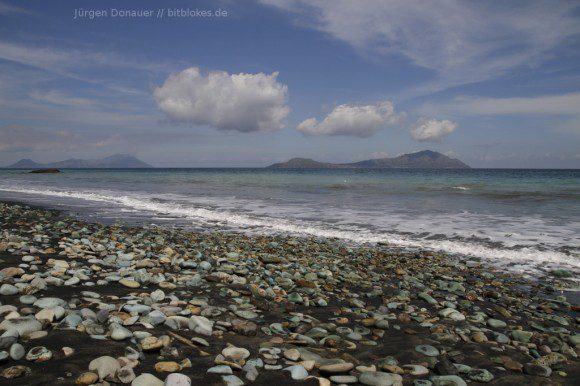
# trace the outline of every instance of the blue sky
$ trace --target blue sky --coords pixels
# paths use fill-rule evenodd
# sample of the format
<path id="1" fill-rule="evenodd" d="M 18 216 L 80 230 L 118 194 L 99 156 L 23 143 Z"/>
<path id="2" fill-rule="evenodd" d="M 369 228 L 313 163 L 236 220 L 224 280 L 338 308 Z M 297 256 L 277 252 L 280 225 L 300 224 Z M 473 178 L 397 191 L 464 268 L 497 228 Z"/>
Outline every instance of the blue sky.
<path id="1" fill-rule="evenodd" d="M 253 1 L 119 1 L 0 2 L 0 166 L 28 157 L 43 163 L 71 157 L 101 157 L 116 153 L 131 153 L 156 166 L 263 166 L 297 156 L 326 161 L 347 162 L 430 149 L 456 157 L 475 167 L 580 167 L 580 7 L 574 1 L 512 1 L 508 2 L 343 0 L 261 0 Z M 211 11 L 212 17 L 168 17 L 168 12 L 174 8 Z M 113 17 L 113 10 L 152 10 L 152 17 Z M 107 12 L 105 16 L 73 18 L 77 9 Z M 163 8 L 164 18 L 155 16 Z"/>

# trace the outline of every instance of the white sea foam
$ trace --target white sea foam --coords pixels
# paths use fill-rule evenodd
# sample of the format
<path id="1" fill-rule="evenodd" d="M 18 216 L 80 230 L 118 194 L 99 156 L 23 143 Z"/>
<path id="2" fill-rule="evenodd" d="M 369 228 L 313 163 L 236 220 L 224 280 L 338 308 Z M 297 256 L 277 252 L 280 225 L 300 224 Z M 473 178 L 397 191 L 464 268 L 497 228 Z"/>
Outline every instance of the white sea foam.
<path id="1" fill-rule="evenodd" d="M 370 243 L 385 242 L 399 247 L 422 248 L 456 254 L 467 255 L 488 259 L 495 265 L 510 265 L 512 270 L 525 271 L 553 266 L 564 267 L 575 270 L 580 270 L 580 259 L 555 250 L 542 251 L 533 246 L 518 248 L 492 247 L 478 242 L 446 239 L 427 239 L 390 232 L 367 229 L 351 224 L 345 225 L 293 219 L 286 217 L 259 216 L 237 213 L 230 210 L 210 209 L 172 202 L 159 202 L 144 195 L 127 195 L 99 192 L 20 188 L 21 187 L 5 187 L 0 190 L 9 192 L 39 196 L 50 196 L 119 206 L 121 211 L 144 212 L 164 218 L 176 218 L 189 221 L 196 226 L 215 225 L 247 231 L 251 228 L 253 232 L 274 233 L 284 233 L 329 238 L 335 238 L 357 243 Z"/>
<path id="2" fill-rule="evenodd" d="M 467 190 L 471 190 L 471 188 L 463 186 L 455 186 L 451 188 L 453 189 L 467 191 Z"/>

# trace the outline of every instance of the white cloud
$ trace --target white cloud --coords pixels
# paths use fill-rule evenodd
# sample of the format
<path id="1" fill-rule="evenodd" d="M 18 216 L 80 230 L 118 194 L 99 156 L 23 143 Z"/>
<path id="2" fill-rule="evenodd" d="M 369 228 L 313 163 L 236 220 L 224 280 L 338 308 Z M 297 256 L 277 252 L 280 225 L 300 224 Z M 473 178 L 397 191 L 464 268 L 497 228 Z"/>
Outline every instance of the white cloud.
<path id="1" fill-rule="evenodd" d="M 578 4 L 570 1 L 527 1 L 519 4 L 505 3 L 473 2 L 457 0 L 431 2 L 419 0 L 261 0 L 261 2 L 289 12 L 299 25 L 319 30 L 364 52 L 382 55 L 396 54 L 402 55 L 417 65 L 434 71 L 438 76 L 438 80 L 430 86 L 431 91 L 451 86 L 496 78 L 520 66 L 533 66 L 549 58 L 552 51 L 580 33 L 580 24 L 577 19 Z"/>
<path id="2" fill-rule="evenodd" d="M 447 120 L 441 120 L 420 118 L 411 129 L 411 134 L 414 139 L 420 141 L 438 141 L 443 137 L 453 132 L 458 127 L 457 123 Z"/>
<path id="3" fill-rule="evenodd" d="M 427 112 L 441 111 L 452 114 L 471 115 L 500 115 L 523 114 L 566 115 L 580 115 L 580 93 L 571 93 L 559 95 L 549 95 L 529 97 L 487 98 L 468 96 L 464 96 L 458 97 L 448 102 L 435 104 L 426 104 L 421 110 Z"/>
<path id="4" fill-rule="evenodd" d="M 92 105 L 95 103 L 92 100 L 85 98 L 69 96 L 59 91 L 55 90 L 51 90 L 46 92 L 36 91 L 30 93 L 29 95 L 32 99 L 52 104 L 73 107 L 87 107 Z"/>
<path id="5" fill-rule="evenodd" d="M 29 12 L 22 8 L 4 2 L 0 2 L 0 15 L 24 14 L 29 14 Z"/>
<path id="6" fill-rule="evenodd" d="M 19 153 L 29 153 L 37 151 L 72 150 L 78 149 L 84 147 L 89 147 L 94 145 L 95 138 L 104 139 L 105 136 L 98 133 L 82 133 L 77 131 L 65 130 L 55 130 L 19 125 L 5 125 L 0 127 L 0 136 L 2 140 L 0 143 L 0 151 Z"/>
<path id="7" fill-rule="evenodd" d="M 333 136 L 337 135 L 350 136 L 362 138 L 369 137 L 387 125 L 397 123 L 401 119 L 400 115 L 395 114 L 392 102 L 385 101 L 370 105 L 353 105 L 345 104 L 335 107 L 320 123 L 314 118 L 305 119 L 296 129 L 307 135 L 329 135 Z"/>
<path id="8" fill-rule="evenodd" d="M 242 132 L 265 131 L 271 131 L 278 130 L 284 127 L 284 121 L 290 111 L 287 105 L 287 86 L 277 81 L 278 72 L 268 75 L 263 73 L 251 74 L 241 73 L 232 75 L 222 71 L 214 71 L 205 75 L 200 72 L 199 68 L 192 67 L 168 77 L 163 85 L 155 89 L 154 94 L 158 107 L 169 117 L 177 122 L 199 125 L 208 125 L 219 130 L 233 130 Z"/>

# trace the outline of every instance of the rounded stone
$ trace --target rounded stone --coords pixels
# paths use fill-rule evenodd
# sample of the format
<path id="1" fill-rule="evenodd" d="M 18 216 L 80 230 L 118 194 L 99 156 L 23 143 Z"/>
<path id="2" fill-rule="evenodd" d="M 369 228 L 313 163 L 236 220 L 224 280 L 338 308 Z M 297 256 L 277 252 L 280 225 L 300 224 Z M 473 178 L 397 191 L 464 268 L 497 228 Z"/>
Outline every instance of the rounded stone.
<path id="1" fill-rule="evenodd" d="M 112 323 L 110 327 L 111 333 L 111 339 L 118 341 L 120 341 L 131 338 L 133 335 L 131 331 L 120 325 L 116 323 Z"/>
<path id="2" fill-rule="evenodd" d="M 10 284 L 2 284 L 4 285 L 0 286 L 0 295 L 11 296 L 11 295 L 15 295 L 19 293 L 19 291 L 17 287 Z"/>
<path id="3" fill-rule="evenodd" d="M 96 371 L 98 375 L 100 380 L 110 379 L 114 379 L 116 375 L 120 368 L 120 364 L 115 358 L 108 356 L 102 356 L 93 360 L 89 364 L 89 370 Z"/>
<path id="4" fill-rule="evenodd" d="M 173 373 L 168 375 L 166 379 L 164 385 L 167 386 L 190 386 L 192 382 L 190 378 L 186 375 L 178 373 Z"/>
<path id="5" fill-rule="evenodd" d="M 284 357 L 289 360 L 293 361 L 297 361 L 300 357 L 300 352 L 296 349 L 292 348 L 285 351 L 284 352 Z"/>
<path id="6" fill-rule="evenodd" d="M 19 301 L 23 304 L 30 305 L 37 301 L 36 300 L 38 298 L 32 295 L 22 295 L 21 297 L 20 295 Z"/>
<path id="7" fill-rule="evenodd" d="M 420 353 L 427 356 L 434 357 L 440 355 L 440 353 L 438 349 L 430 345 L 419 345 L 415 347 L 415 350 Z"/>
<path id="8" fill-rule="evenodd" d="M 492 318 L 487 320 L 487 325 L 492 328 L 505 328 L 507 325 L 507 323 L 501 320 Z"/>
<path id="9" fill-rule="evenodd" d="M 13 360 L 19 360 L 21 359 L 25 356 L 26 352 L 24 346 L 18 343 L 14 343 L 10 348 L 9 352 L 10 356 Z"/>
<path id="10" fill-rule="evenodd" d="M 205 317 L 201 316 L 192 316 L 189 320 L 188 325 L 189 329 L 199 334 L 207 336 L 211 336 L 213 329 L 213 322 Z"/>
<path id="11" fill-rule="evenodd" d="M 126 366 L 121 367 L 117 373 L 117 377 L 123 384 L 127 384 L 131 382 L 135 379 L 135 375 L 133 369 L 130 365 L 126 365 Z"/>
<path id="12" fill-rule="evenodd" d="M 308 377 L 308 373 L 305 368 L 301 365 L 295 365 L 285 368 L 284 371 L 289 371 L 292 378 L 292 379 L 297 380 L 302 380 Z"/>
<path id="13" fill-rule="evenodd" d="M 164 382 L 155 376 L 149 373 L 143 373 L 138 376 L 132 381 L 131 386 L 164 386 Z"/>
<path id="14" fill-rule="evenodd" d="M 222 350 L 222 355 L 227 358 L 229 358 L 235 361 L 240 361 L 249 357 L 250 353 L 247 349 L 233 346 L 229 346 Z"/>
<path id="15" fill-rule="evenodd" d="M 93 384 L 97 382 L 99 378 L 97 374 L 93 372 L 85 372 L 78 376 L 75 381 L 75 385 L 84 386 L 92 385 Z"/>

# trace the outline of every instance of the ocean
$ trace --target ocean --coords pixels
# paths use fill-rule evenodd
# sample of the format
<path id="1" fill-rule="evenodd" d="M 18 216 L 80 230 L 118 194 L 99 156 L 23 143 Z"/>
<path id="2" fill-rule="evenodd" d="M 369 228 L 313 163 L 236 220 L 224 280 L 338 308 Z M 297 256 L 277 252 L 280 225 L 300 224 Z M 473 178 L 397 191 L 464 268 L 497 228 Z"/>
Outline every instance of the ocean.
<path id="1" fill-rule="evenodd" d="M 158 169 L 66 170 L 59 174 L 31 174 L 21 170 L 0 170 L 0 200 L 16 200 L 74 212 L 85 218 L 133 224 L 179 227 L 198 231 L 217 230 L 272 234 L 289 234 L 341 239 L 348 243 L 388 243 L 394 247 L 431 250 L 472 256 L 514 271 L 531 274 L 560 268 L 580 273 L 580 170 L 518 170 L 496 169 L 444 170 L 375 170 L 371 169 L 339 170 L 205 169 Z"/>

